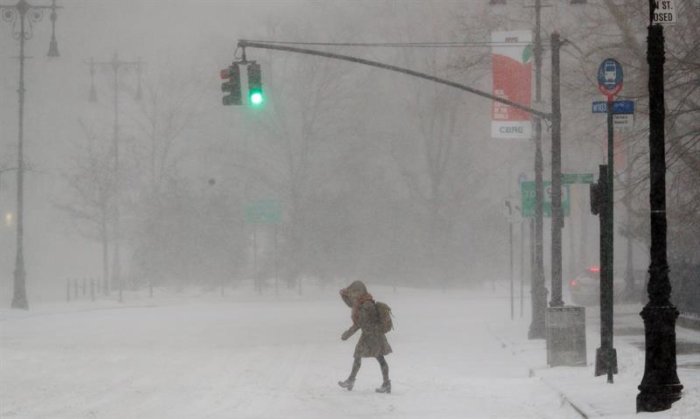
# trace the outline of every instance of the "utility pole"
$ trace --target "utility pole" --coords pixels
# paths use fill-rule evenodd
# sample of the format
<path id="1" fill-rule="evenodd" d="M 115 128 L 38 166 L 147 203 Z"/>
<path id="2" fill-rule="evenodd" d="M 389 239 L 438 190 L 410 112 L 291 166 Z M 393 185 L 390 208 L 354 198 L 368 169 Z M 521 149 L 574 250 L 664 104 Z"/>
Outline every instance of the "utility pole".
<path id="1" fill-rule="evenodd" d="M 90 101 L 96 101 L 96 90 L 94 86 L 94 79 L 95 67 L 106 68 L 112 70 L 113 76 L 113 87 L 114 91 L 113 102 L 114 121 L 113 126 L 114 183 L 114 250 L 112 274 L 112 285 L 117 284 L 119 295 L 118 299 L 120 303 L 123 301 L 123 282 L 121 272 L 121 266 L 120 243 L 121 239 L 120 216 L 121 174 L 119 141 L 120 135 L 119 109 L 120 71 L 122 69 L 136 68 L 138 78 L 138 85 L 135 100 L 141 100 L 141 76 L 142 68 L 144 63 L 140 58 L 136 61 L 124 61 L 119 59 L 116 52 L 111 61 L 103 62 L 97 62 L 91 59 L 90 64 L 91 82 Z"/>
<path id="2" fill-rule="evenodd" d="M 534 229 L 534 266 L 531 287 L 532 310 L 531 319 L 528 335 L 528 339 L 545 339 L 545 318 L 547 294 L 547 290 L 545 286 L 543 248 L 543 201 L 544 197 L 543 174 L 542 129 L 542 119 L 534 116 L 535 132 L 535 168 L 535 206 Z M 542 69 L 542 54 L 543 50 L 541 36 L 541 0 L 535 0 L 535 23 L 534 46 L 535 76 L 535 103 L 539 105 L 542 101 L 542 93 L 541 79 Z"/>
<path id="3" fill-rule="evenodd" d="M 18 115 L 19 119 L 18 138 L 17 173 L 17 194 L 16 255 L 14 275 L 14 290 L 11 308 L 29 309 L 26 291 L 26 274 L 24 256 L 24 174 L 25 170 L 24 157 L 24 119 L 25 89 L 24 70 L 26 57 L 25 52 L 25 41 L 31 39 L 33 25 L 42 19 L 45 10 L 51 10 L 50 19 L 52 23 L 52 36 L 47 57 L 58 57 L 59 55 L 55 34 L 55 24 L 57 17 L 56 10 L 60 8 L 54 0 L 50 6 L 35 6 L 30 4 L 25 0 L 20 0 L 14 5 L 0 5 L 0 11 L 3 20 L 10 23 L 13 29 L 13 37 L 19 41 L 19 86 L 18 90 L 19 100 Z M 16 29 L 19 23 L 19 30 Z"/>
<path id="4" fill-rule="evenodd" d="M 551 231 L 552 238 L 551 243 L 551 281 L 552 293 L 550 307 L 560 307 L 564 305 L 562 298 L 562 239 L 563 217 L 561 205 L 561 192 L 562 188 L 561 169 L 561 116 L 560 93 L 560 48 L 562 44 L 559 33 L 555 32 L 551 34 L 551 46 L 552 74 L 551 78 L 552 124 L 551 166 L 552 206 Z"/>
<path id="5" fill-rule="evenodd" d="M 665 54 L 664 45 L 663 26 L 653 23 L 653 18 L 656 0 L 649 0 L 649 15 L 647 60 L 649 67 L 649 129 L 650 185 L 650 212 L 651 238 L 648 292 L 649 301 L 641 312 L 645 329 L 645 370 L 636 401 L 638 412 L 655 412 L 669 409 L 674 402 L 680 399 L 683 387 L 677 375 L 675 323 L 679 313 L 670 300 L 671 294 L 671 286 L 668 274 L 669 270 L 667 259 L 667 245 L 665 134 L 664 71 Z"/>

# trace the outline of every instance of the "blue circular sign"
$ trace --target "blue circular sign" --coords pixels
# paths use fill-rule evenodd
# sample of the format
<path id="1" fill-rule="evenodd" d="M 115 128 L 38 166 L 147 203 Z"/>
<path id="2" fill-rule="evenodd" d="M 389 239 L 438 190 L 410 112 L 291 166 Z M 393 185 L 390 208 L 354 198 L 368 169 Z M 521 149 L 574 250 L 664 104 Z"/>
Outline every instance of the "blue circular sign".
<path id="1" fill-rule="evenodd" d="M 608 58 L 601 63 L 598 69 L 598 76 L 599 90 L 605 95 L 610 97 L 616 95 L 622 89 L 623 79 L 623 69 L 619 62 L 612 58 Z"/>

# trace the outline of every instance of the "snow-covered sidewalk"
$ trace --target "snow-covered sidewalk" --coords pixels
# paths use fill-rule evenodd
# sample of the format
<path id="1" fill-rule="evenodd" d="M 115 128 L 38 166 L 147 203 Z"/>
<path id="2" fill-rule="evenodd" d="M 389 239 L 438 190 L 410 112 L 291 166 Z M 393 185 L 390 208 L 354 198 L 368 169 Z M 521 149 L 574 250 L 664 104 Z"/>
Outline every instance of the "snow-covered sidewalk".
<path id="1" fill-rule="evenodd" d="M 618 373 L 614 377 L 614 383 L 608 385 L 606 376 L 594 377 L 595 351 L 600 345 L 599 307 L 586 307 L 586 318 L 587 367 L 546 367 L 546 345 L 544 340 L 527 340 L 528 317 L 512 323 L 490 324 L 491 330 L 513 356 L 529 367 L 533 376 L 540 377 L 543 382 L 558 392 L 584 417 L 630 418 L 637 417 L 670 418 L 700 418 L 700 331 L 676 327 L 678 350 L 677 360 L 679 378 L 684 387 L 682 399 L 666 412 L 635 414 L 636 406 L 637 387 L 641 381 L 644 369 L 644 326 L 640 316 L 641 304 L 615 306 L 614 343 L 618 358 Z"/>

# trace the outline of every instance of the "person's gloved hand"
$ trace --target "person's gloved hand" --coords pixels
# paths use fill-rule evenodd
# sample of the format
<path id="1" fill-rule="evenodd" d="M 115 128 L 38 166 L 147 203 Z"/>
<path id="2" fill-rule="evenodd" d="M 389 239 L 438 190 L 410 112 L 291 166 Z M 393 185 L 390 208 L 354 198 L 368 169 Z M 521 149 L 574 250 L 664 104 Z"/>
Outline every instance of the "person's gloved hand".
<path id="1" fill-rule="evenodd" d="M 346 341 L 352 334 L 350 330 L 348 330 L 344 332 L 343 333 L 341 336 L 341 340 Z"/>

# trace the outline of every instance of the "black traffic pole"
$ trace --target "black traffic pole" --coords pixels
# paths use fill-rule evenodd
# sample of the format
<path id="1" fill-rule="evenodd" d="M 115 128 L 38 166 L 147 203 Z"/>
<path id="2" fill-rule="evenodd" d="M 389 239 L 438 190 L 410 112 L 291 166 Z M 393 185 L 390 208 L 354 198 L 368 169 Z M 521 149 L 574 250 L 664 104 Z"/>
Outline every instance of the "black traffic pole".
<path id="1" fill-rule="evenodd" d="M 638 412 L 653 412 L 669 409 L 673 403 L 681 398 L 681 392 L 683 388 L 677 375 L 675 323 L 679 313 L 670 300 L 671 294 L 671 286 L 668 274 L 669 270 L 667 259 L 667 233 L 665 177 L 666 168 L 665 157 L 665 137 L 664 72 L 663 67 L 665 59 L 663 27 L 652 22 L 655 1 L 649 0 L 650 20 L 648 28 L 648 44 L 647 59 L 649 66 L 649 110 L 650 210 L 651 237 L 649 279 L 647 288 L 649 300 L 641 313 L 645 329 L 645 368 L 636 402 Z"/>
<path id="2" fill-rule="evenodd" d="M 613 305 L 612 282 L 612 271 L 611 267 L 612 257 L 610 250 L 610 236 L 613 232 L 609 230 L 609 208 L 612 204 L 610 191 L 611 185 L 609 179 L 610 165 L 600 165 L 597 185 L 591 185 L 596 191 L 593 205 L 595 214 L 599 216 L 600 234 L 600 243 L 599 247 L 600 257 L 600 284 L 599 288 L 600 298 L 600 335 L 601 345 L 596 351 L 595 376 L 607 374 L 607 383 L 613 383 L 613 374 L 617 374 L 617 366 L 616 351 L 613 347 L 613 328 L 612 313 Z M 612 108 L 611 103 L 608 103 L 608 110 Z"/>

